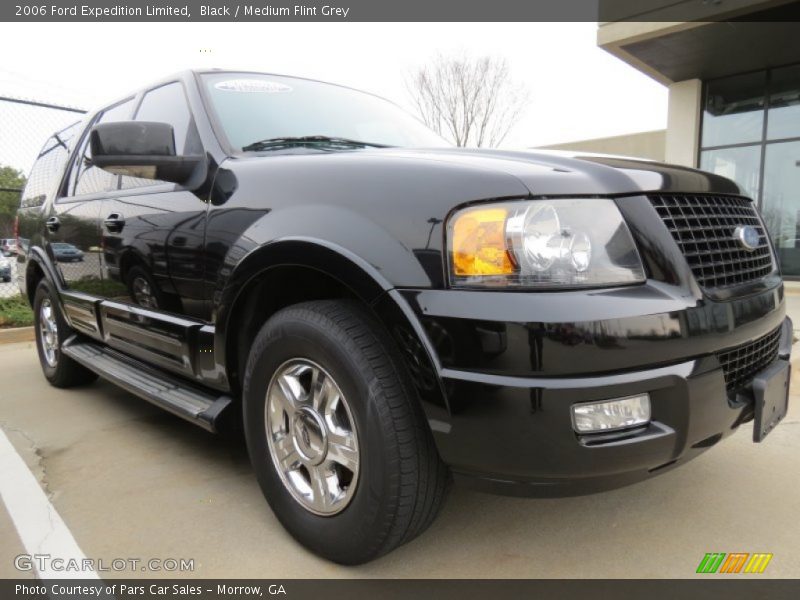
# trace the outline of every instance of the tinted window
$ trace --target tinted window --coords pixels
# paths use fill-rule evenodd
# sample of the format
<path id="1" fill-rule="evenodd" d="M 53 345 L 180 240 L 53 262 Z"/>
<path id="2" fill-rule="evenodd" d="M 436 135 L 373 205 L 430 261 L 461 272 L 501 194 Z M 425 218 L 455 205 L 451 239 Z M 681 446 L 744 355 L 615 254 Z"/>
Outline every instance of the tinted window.
<path id="1" fill-rule="evenodd" d="M 44 145 L 33 166 L 21 199 L 21 207 L 28 207 L 40 206 L 45 202 L 47 193 L 51 191 L 56 184 L 56 178 L 60 178 L 66 163 L 73 147 L 80 123 L 75 123 L 50 137 Z"/>
<path id="2" fill-rule="evenodd" d="M 112 191 L 118 189 L 118 176 L 91 165 L 91 152 L 88 135 L 86 135 L 82 143 L 80 158 L 74 163 L 70 177 L 67 195 L 78 195 Z M 105 110 L 92 125 L 129 120 L 133 107 L 133 98 Z"/>
<path id="3" fill-rule="evenodd" d="M 135 121 L 145 121 L 167 123 L 173 127 L 177 155 L 186 154 L 202 154 L 202 147 L 181 83 L 175 82 L 154 89 L 146 93 L 136 113 Z M 161 182 L 153 180 L 122 176 L 122 189 L 150 185 Z"/>
<path id="4" fill-rule="evenodd" d="M 174 82 L 150 91 L 145 95 L 136 115 L 136 121 L 149 121 L 167 123 L 173 126 L 177 154 L 190 154 L 199 152 L 198 138 L 181 84 Z"/>

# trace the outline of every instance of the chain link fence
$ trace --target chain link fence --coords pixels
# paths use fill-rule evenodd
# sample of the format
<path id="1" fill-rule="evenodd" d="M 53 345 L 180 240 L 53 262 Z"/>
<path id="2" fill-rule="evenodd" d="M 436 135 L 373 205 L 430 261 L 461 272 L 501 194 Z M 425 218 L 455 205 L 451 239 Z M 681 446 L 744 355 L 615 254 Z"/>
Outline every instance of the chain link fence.
<path id="1" fill-rule="evenodd" d="M 20 294 L 17 282 L 16 255 L 18 251 L 14 223 L 21 193 L 34 162 L 40 154 L 49 151 L 44 145 L 50 136 L 82 118 L 85 111 L 78 108 L 0 94 L 0 252 L 0 299 L 12 299 Z M 4 325 L 2 310 L 0 310 L 0 326 Z"/>

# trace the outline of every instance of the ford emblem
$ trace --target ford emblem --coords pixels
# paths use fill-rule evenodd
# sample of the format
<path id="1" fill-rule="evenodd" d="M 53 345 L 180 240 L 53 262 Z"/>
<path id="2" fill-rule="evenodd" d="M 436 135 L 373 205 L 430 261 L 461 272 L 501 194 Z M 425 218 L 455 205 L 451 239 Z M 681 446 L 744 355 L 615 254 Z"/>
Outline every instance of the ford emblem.
<path id="1" fill-rule="evenodd" d="M 739 225 L 734 229 L 733 236 L 743 248 L 749 251 L 753 251 L 760 245 L 760 235 L 758 231 L 755 227 L 748 225 Z"/>

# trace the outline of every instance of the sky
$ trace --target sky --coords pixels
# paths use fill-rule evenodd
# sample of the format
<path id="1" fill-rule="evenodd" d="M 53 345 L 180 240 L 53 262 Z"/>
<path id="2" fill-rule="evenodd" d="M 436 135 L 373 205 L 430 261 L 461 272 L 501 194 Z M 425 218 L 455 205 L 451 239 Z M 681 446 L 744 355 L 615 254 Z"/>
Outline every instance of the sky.
<path id="1" fill-rule="evenodd" d="M 405 83 L 410 72 L 438 54 L 492 55 L 507 58 L 514 78 L 527 86 L 532 102 L 504 142 L 503 147 L 522 148 L 664 128 L 666 124 L 667 89 L 596 46 L 596 23 L 231 23 L 0 23 L 0 96 L 22 97 L 86 108 L 98 107 L 169 73 L 191 67 L 240 68 L 313 78 L 347 85 L 384 96 L 411 110 L 412 105 Z M 31 121 L 18 113 L 4 118 L 0 102 L 0 162 L 7 153 L 16 129 L 2 121 Z M 20 151 L 25 157 L 14 157 L 15 162 L 26 162 L 31 150 Z"/>

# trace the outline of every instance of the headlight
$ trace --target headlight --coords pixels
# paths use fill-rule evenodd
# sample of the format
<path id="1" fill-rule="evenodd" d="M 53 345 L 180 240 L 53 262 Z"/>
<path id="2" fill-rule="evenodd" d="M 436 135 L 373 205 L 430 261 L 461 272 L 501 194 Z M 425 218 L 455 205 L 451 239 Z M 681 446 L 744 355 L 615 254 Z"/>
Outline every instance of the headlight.
<path id="1" fill-rule="evenodd" d="M 6 259 L 0 259 L 0 268 L 6 268 L 10 267 L 10 264 L 8 260 Z"/>
<path id="2" fill-rule="evenodd" d="M 460 210 L 451 217 L 447 226 L 450 279 L 451 285 L 465 287 L 479 286 L 488 287 L 588 287 L 639 283 L 645 280 L 644 269 L 629 230 L 614 202 L 609 199 L 555 199 L 551 200 L 517 201 L 477 205 Z"/>

